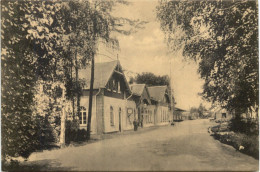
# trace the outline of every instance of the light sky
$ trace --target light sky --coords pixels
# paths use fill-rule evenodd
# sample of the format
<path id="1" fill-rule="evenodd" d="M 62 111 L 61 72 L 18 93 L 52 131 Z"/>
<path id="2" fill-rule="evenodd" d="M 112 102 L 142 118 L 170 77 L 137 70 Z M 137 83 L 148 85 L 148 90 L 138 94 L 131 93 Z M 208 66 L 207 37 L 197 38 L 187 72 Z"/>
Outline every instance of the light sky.
<path id="1" fill-rule="evenodd" d="M 141 0 L 143 1 L 132 0 L 130 5 L 118 5 L 113 13 L 116 16 L 126 17 L 130 19 L 147 21 L 148 23 L 144 26 L 145 28 L 139 30 L 135 33 L 128 36 L 124 35 L 116 35 L 120 44 L 120 51 L 116 51 L 111 49 L 100 46 L 99 50 L 99 54 L 105 54 L 103 55 L 98 55 L 96 59 L 97 62 L 106 61 L 110 61 L 113 59 L 117 59 L 117 53 L 121 64 L 127 76 L 133 75 L 137 73 L 147 72 L 151 72 L 157 75 L 167 75 L 171 76 L 171 82 L 177 104 L 176 106 L 183 109 L 188 110 L 192 107 L 198 107 L 201 102 L 207 106 L 210 106 L 202 100 L 198 93 L 202 91 L 203 80 L 199 79 L 199 74 L 197 73 L 198 65 L 192 61 L 184 61 L 180 51 L 170 53 L 165 40 L 164 33 L 161 31 L 159 22 L 156 18 L 156 6 L 159 2 L 156 0 Z"/>

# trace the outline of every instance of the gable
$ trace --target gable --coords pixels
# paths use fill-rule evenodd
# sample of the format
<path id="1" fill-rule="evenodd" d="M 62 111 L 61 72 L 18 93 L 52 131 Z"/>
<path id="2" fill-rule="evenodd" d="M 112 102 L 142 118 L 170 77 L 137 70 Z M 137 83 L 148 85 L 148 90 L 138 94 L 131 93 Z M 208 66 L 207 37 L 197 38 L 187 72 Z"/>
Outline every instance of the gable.
<path id="1" fill-rule="evenodd" d="M 151 86 L 153 87 L 148 87 L 148 89 L 151 99 L 155 100 L 159 102 L 161 102 L 165 99 L 165 95 L 167 92 L 167 86 Z"/>
<path id="2" fill-rule="evenodd" d="M 112 62 L 95 63 L 94 74 L 94 83 L 93 88 L 96 89 L 102 88 L 106 88 L 108 83 L 113 77 L 115 75 L 119 75 L 121 76 L 119 80 L 120 80 L 127 90 L 130 92 L 129 86 L 127 82 L 121 66 L 119 62 L 120 61 L 110 61 Z M 84 69 L 80 69 L 79 72 L 79 78 L 84 81 L 85 84 L 84 89 L 89 89 L 90 87 L 90 82 L 91 66 L 89 66 Z"/>
<path id="3" fill-rule="evenodd" d="M 149 94 L 147 87 L 144 87 L 142 95 L 142 99 L 147 101 L 148 104 L 151 104 L 151 102 Z"/>
<path id="4" fill-rule="evenodd" d="M 95 63 L 94 74 L 94 83 L 93 87 L 94 89 L 105 88 L 106 85 L 117 64 L 117 61 L 113 61 L 111 62 L 99 63 Z M 79 78 L 84 81 L 85 84 L 84 89 L 89 89 L 90 87 L 90 86 L 91 66 L 88 66 L 84 69 L 80 69 L 79 72 Z"/>
<path id="5" fill-rule="evenodd" d="M 105 88 L 109 91 L 120 93 L 122 93 L 128 91 L 128 89 L 127 84 L 129 83 L 126 83 L 123 75 L 119 73 L 115 72 L 113 72 L 107 83 Z"/>
<path id="6" fill-rule="evenodd" d="M 145 87 L 145 84 L 134 84 L 130 85 L 131 90 L 133 94 L 140 96 L 142 95 Z"/>

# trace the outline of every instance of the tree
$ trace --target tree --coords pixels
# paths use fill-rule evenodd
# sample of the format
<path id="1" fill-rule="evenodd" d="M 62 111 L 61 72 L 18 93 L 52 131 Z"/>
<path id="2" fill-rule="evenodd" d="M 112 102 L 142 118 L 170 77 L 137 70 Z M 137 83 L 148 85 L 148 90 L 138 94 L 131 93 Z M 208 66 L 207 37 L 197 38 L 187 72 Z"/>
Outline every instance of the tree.
<path id="1" fill-rule="evenodd" d="M 2 154 L 4 159 L 8 156 L 19 156 L 28 157 L 30 153 L 39 148 L 41 143 L 40 137 L 43 133 L 42 126 L 46 126 L 46 117 L 52 117 L 57 118 L 56 124 L 60 125 L 59 114 L 66 105 L 65 97 L 61 94 L 66 86 L 66 98 L 70 100 L 76 95 L 79 97 L 82 86 L 78 77 L 74 77 L 73 73 L 81 67 L 86 66 L 90 60 L 94 58 L 97 45 L 101 38 L 109 47 L 117 46 L 118 41 L 109 35 L 111 31 L 116 31 L 124 34 L 128 34 L 132 32 L 132 28 L 128 31 L 119 28 L 124 24 L 115 22 L 122 18 L 113 18 L 109 15 L 109 11 L 115 3 L 115 1 L 95 1 L 94 4 L 100 8 L 93 8 L 88 1 L 65 2 L 59 1 L 2 1 L 1 6 L 2 14 L 1 18 L 2 26 L 1 34 L 2 42 L 2 58 L 1 69 L 2 73 L 1 77 L 2 81 L 2 102 L 1 106 L 2 110 Z M 139 28 L 141 22 L 134 22 L 134 27 Z M 133 24 L 131 20 L 126 19 L 127 23 Z M 118 2 L 125 3 L 124 1 L 119 0 Z M 90 117 L 89 121 L 91 121 L 91 112 Z"/>
<path id="2" fill-rule="evenodd" d="M 2 112 L 2 156 L 4 160 L 8 156 L 19 156 L 28 157 L 32 151 L 38 149 L 40 145 L 39 138 L 41 131 L 37 116 L 34 109 L 34 98 L 36 91 L 36 82 L 39 77 L 46 79 L 51 77 L 50 70 L 52 71 L 54 65 L 51 54 L 53 53 L 52 49 L 58 44 L 52 44 L 55 36 L 54 32 L 56 28 L 53 20 L 55 12 L 59 10 L 59 3 L 50 5 L 50 2 L 11 1 L 3 1 L 1 4 L 2 14 L 1 18 L 2 26 L 1 34 L 2 42 L 2 58 L 1 69 L 2 73 L 1 77 L 2 81 L 2 102 L 1 106 Z M 42 47 L 40 43 L 46 39 L 48 39 Z"/>
<path id="3" fill-rule="evenodd" d="M 203 105 L 201 102 L 198 108 L 199 117 L 203 118 L 204 117 L 204 113 L 206 110 L 206 109 Z"/>
<path id="4" fill-rule="evenodd" d="M 148 86 L 160 86 L 165 85 L 169 86 L 170 79 L 169 76 L 165 75 L 161 76 L 156 76 L 155 74 L 147 72 L 148 73 L 137 74 L 137 76 L 131 80 L 134 81 L 139 84 L 146 84 Z"/>
<path id="5" fill-rule="evenodd" d="M 257 112 L 259 102 L 258 97 L 259 90 L 258 87 L 258 31 L 257 23 L 258 19 L 257 14 L 257 5 L 256 1 L 161 1 L 157 8 L 157 16 L 161 23 L 161 27 L 167 36 L 169 47 L 174 51 L 183 48 L 183 56 L 198 61 L 199 65 L 199 72 L 201 76 L 205 81 L 202 94 L 206 99 L 215 103 L 219 103 L 230 111 L 235 110 L 240 113 L 248 111 Z"/>

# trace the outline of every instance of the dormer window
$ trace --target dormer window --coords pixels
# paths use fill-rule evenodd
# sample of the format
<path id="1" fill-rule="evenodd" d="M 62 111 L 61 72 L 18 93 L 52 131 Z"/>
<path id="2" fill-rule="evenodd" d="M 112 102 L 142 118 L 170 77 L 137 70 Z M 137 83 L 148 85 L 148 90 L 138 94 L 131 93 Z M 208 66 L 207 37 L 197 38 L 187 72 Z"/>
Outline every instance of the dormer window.
<path id="1" fill-rule="evenodd" d="M 111 79 L 108 83 L 107 88 L 107 90 L 111 91 L 113 88 L 113 83 Z"/>
<path id="2" fill-rule="evenodd" d="M 113 82 L 113 92 L 117 92 L 118 86 L 117 87 L 117 83 L 114 79 Z"/>
<path id="3" fill-rule="evenodd" d="M 117 86 L 118 90 L 118 93 L 121 93 L 120 82 L 119 80 L 118 82 L 118 88 Z"/>

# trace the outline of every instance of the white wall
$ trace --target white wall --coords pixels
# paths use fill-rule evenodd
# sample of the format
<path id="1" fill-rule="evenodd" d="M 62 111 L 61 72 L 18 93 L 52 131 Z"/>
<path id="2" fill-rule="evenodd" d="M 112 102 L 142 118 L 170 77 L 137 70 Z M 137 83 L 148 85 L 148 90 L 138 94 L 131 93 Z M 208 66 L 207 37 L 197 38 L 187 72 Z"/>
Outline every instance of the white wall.
<path id="1" fill-rule="evenodd" d="M 169 114 L 170 116 L 169 112 L 169 108 L 165 106 L 158 106 L 157 109 L 157 115 L 156 113 L 157 117 L 157 121 L 156 124 L 159 125 L 165 125 L 169 124 L 169 118 L 170 120 Z M 162 120 L 163 114 L 164 113 L 166 113 L 166 120 L 164 121 Z M 168 115 L 168 119 L 167 117 Z"/>
<path id="2" fill-rule="evenodd" d="M 96 97 L 97 96 L 93 95 L 92 102 L 92 111 L 91 126 L 91 134 L 95 134 L 97 133 L 97 129 L 96 114 Z M 83 105 L 86 109 L 87 114 L 88 114 L 89 98 L 89 96 L 82 96 L 81 98 L 81 102 L 80 103 L 82 107 Z M 80 129 L 86 129 L 87 131 L 87 124 L 81 124 L 80 127 Z M 88 117 L 87 115 L 87 119 L 88 121 Z"/>
<path id="3" fill-rule="evenodd" d="M 123 131 L 124 126 L 123 117 L 125 113 L 126 109 L 125 108 L 126 104 L 126 100 L 115 98 L 104 96 L 104 133 L 111 132 L 119 131 L 119 108 L 121 108 L 121 128 Z M 115 125 L 111 126 L 110 121 L 110 106 L 114 107 L 113 108 L 114 118 L 114 124 Z"/>
<path id="4" fill-rule="evenodd" d="M 135 114 L 136 116 L 136 121 L 138 117 L 138 111 L 137 111 L 135 102 L 130 100 L 128 100 L 126 101 L 126 105 L 125 112 L 127 113 L 124 113 L 123 118 L 123 122 L 124 130 L 130 130 L 134 128 L 133 121 L 134 123 Z M 132 114 L 128 114 L 127 111 L 128 108 L 131 108 L 132 110 Z"/>
<path id="5" fill-rule="evenodd" d="M 144 115 L 143 123 L 143 126 L 146 127 L 154 126 L 155 124 L 155 116 L 154 111 L 156 107 L 155 105 L 148 105 L 146 109 L 148 110 L 148 111 L 147 115 L 146 113 L 142 114 Z M 151 122 L 147 122 L 146 120 L 148 120 L 148 121 L 150 120 L 146 118 L 149 118 L 149 109 L 152 113 L 151 114 Z"/>

